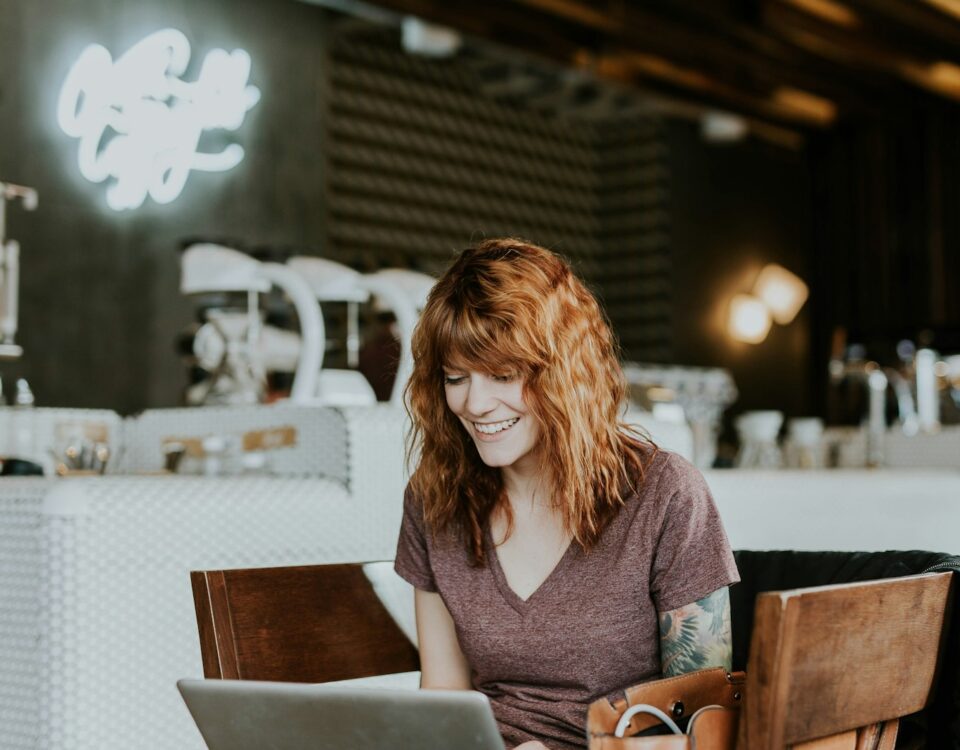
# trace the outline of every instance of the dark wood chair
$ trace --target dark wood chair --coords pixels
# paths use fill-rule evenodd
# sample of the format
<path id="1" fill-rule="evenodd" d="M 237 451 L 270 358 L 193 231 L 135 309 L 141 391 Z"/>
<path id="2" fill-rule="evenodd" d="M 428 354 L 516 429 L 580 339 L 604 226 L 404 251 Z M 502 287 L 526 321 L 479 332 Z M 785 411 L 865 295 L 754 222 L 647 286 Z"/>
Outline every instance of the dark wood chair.
<path id="1" fill-rule="evenodd" d="M 293 682 L 322 682 L 419 670 L 419 654 L 380 601 L 361 564 L 338 564 L 313 566 L 201 571 L 191 573 L 204 673 L 207 678 L 262 680 Z"/>
<path id="2" fill-rule="evenodd" d="M 924 709 L 931 700 L 947 628 L 953 574 L 948 572 L 768 593 L 758 595 L 747 667 L 746 695 L 739 728 L 738 750 L 828 750 L 893 750 L 899 718 Z"/>

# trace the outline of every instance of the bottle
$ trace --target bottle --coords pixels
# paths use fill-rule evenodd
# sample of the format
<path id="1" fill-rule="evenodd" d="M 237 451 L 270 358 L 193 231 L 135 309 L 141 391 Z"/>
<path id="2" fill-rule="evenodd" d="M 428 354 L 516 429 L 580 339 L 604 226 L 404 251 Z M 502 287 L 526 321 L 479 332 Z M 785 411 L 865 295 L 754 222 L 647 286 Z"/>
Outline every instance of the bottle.
<path id="1" fill-rule="evenodd" d="M 26 379 L 21 378 L 16 381 L 16 388 L 13 400 L 13 408 L 10 413 L 10 441 L 7 453 L 8 457 L 26 460 L 35 460 L 36 447 L 35 432 L 35 398 Z"/>
<path id="2" fill-rule="evenodd" d="M 793 418 L 788 423 L 788 449 L 786 453 L 786 465 L 791 468 L 808 469 L 814 469 L 823 468 L 825 462 L 823 445 L 822 441 L 824 429 L 823 420 L 811 416 L 810 418 Z"/>
<path id="3" fill-rule="evenodd" d="M 3 390 L 3 384 L 2 377 L 0 377 L 0 462 L 11 455 L 12 441 L 12 421 L 8 419 L 9 411 L 6 407 L 6 399 Z"/>

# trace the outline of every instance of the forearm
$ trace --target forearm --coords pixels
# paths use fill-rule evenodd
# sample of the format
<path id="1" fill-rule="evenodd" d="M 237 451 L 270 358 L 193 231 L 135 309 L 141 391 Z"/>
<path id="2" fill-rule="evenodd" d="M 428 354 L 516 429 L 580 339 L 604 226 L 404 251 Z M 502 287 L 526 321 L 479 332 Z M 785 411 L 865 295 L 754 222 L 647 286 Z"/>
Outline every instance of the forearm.
<path id="1" fill-rule="evenodd" d="M 469 665 L 459 646 L 453 622 L 439 594 L 416 590 L 415 595 L 416 615 L 421 664 L 421 689 L 471 689 L 471 673 Z"/>

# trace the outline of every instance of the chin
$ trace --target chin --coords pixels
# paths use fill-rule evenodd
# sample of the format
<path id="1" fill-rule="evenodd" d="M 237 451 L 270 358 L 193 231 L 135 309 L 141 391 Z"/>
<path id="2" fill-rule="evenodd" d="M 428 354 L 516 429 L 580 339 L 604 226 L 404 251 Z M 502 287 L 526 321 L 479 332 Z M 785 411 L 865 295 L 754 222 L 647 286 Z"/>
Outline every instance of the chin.
<path id="1" fill-rule="evenodd" d="M 480 457 L 484 464 L 492 468 L 503 468 L 512 465 L 516 459 L 510 458 L 505 458 L 497 456 L 488 456 L 481 452 L 479 452 Z"/>
<path id="2" fill-rule="evenodd" d="M 519 456 L 491 451 L 483 449 L 478 446 L 477 450 L 478 454 L 485 465 L 492 468 L 501 468 L 513 465 L 519 458 Z"/>

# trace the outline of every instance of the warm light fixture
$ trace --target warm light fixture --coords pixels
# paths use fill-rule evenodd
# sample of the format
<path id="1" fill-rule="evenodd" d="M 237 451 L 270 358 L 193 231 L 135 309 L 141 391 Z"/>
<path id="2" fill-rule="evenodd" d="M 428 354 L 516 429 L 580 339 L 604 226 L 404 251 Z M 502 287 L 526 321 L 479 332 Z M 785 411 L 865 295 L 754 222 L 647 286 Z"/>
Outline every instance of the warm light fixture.
<path id="1" fill-rule="evenodd" d="M 78 161 L 81 174 L 92 182 L 114 181 L 107 189 L 107 204 L 116 211 L 139 207 L 148 195 L 159 204 L 170 203 L 180 194 L 191 171 L 225 171 L 233 168 L 243 159 L 244 149 L 233 142 L 216 153 L 200 149 L 201 134 L 209 130 L 237 130 L 248 112 L 260 99 L 260 90 L 248 83 L 252 59 L 244 50 L 213 49 L 203 59 L 196 82 L 180 79 L 190 63 L 191 51 L 186 36 L 175 28 L 152 33 L 115 60 L 105 47 L 95 44 L 87 47 L 68 73 L 60 93 L 57 110 L 58 124 L 67 135 L 79 139 Z"/>
<path id="2" fill-rule="evenodd" d="M 728 321 L 728 333 L 733 339 L 747 343 L 761 343 L 766 337 L 774 321 L 782 325 L 788 324 L 794 319 L 809 295 L 808 287 L 799 277 L 778 264 L 769 264 L 762 269 L 756 280 L 751 294 L 738 294 L 730 301 Z"/>
<path id="3" fill-rule="evenodd" d="M 761 272 L 754 286 L 753 295 L 761 300 L 777 323 L 783 325 L 789 324 L 794 318 L 807 299 L 809 293 L 807 285 L 797 276 L 778 264 L 768 264 Z"/>
<path id="4" fill-rule="evenodd" d="M 730 335 L 735 339 L 747 343 L 760 343 L 765 339 L 771 327 L 771 319 L 769 310 L 761 300 L 751 295 L 739 294 L 732 299 L 730 304 L 728 328 Z"/>

